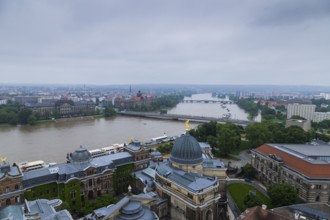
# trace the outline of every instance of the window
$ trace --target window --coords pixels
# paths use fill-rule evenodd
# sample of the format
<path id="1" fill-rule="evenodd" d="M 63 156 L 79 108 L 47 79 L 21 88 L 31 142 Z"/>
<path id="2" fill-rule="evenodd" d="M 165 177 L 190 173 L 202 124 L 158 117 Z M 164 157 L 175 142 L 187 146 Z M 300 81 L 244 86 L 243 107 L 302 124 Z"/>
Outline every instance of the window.
<path id="1" fill-rule="evenodd" d="M 5 192 L 8 193 L 10 192 L 10 190 L 9 186 L 7 186 Z"/>
<path id="2" fill-rule="evenodd" d="M 9 197 L 7 200 L 6 198 L 6 203 L 7 207 L 9 205 L 11 205 L 11 201 Z"/>
<path id="3" fill-rule="evenodd" d="M 17 189 L 18 191 L 19 187 L 16 183 L 15 188 L 16 191 Z"/>
<path id="4" fill-rule="evenodd" d="M 76 190 L 72 190 L 74 191 L 71 191 L 71 199 L 75 199 L 76 197 Z"/>
<path id="5" fill-rule="evenodd" d="M 93 180 L 91 178 L 89 181 L 89 187 L 92 187 L 93 185 Z"/>
<path id="6" fill-rule="evenodd" d="M 315 199 L 316 202 L 319 202 L 320 200 L 320 195 L 317 195 Z"/>

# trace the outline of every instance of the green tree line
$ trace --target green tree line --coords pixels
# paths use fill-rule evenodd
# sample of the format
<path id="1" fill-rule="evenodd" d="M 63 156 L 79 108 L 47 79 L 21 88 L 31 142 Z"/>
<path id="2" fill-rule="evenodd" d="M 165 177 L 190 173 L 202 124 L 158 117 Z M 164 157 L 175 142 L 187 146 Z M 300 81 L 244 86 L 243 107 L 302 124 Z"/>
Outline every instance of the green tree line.
<path id="1" fill-rule="evenodd" d="M 167 95 L 159 97 L 153 100 L 152 102 L 148 103 L 136 103 L 129 107 L 128 108 L 127 110 L 144 112 L 151 111 L 158 111 L 166 109 L 175 107 L 183 98 L 184 96 L 180 94 L 174 94 L 170 95 Z"/>
<path id="2" fill-rule="evenodd" d="M 222 124 L 215 122 L 206 123 L 199 125 L 196 129 L 192 129 L 188 132 L 200 142 L 208 142 L 212 148 L 214 154 L 218 156 L 227 156 L 233 151 L 239 149 L 241 142 L 241 138 L 240 134 L 241 130 L 238 126 L 229 123 L 227 124 Z"/>
<path id="3" fill-rule="evenodd" d="M 258 111 L 259 111 L 258 107 L 256 103 L 255 104 L 253 99 L 239 99 L 236 104 L 241 108 L 245 110 L 246 112 L 250 114 L 251 117 L 254 117 L 258 115 Z"/>
<path id="4" fill-rule="evenodd" d="M 265 122 L 255 123 L 248 126 L 244 129 L 243 128 L 230 123 L 222 124 L 215 122 L 204 123 L 200 125 L 195 129 L 192 129 L 188 132 L 200 142 L 208 142 L 212 148 L 214 154 L 218 156 L 227 156 L 232 153 L 248 148 L 254 148 L 266 143 L 293 144 L 303 144 L 309 141 L 315 137 L 315 133 L 313 131 L 309 132 L 305 132 L 301 127 L 293 126 L 286 128 L 283 124 L 266 121 Z"/>
<path id="5" fill-rule="evenodd" d="M 17 103 L 9 101 L 8 104 L 4 105 L 0 105 L 0 124 L 8 124 L 15 125 L 19 124 L 23 125 L 28 124 L 35 124 L 37 120 L 37 115 L 33 114 L 31 110 L 29 109 L 24 108 Z"/>

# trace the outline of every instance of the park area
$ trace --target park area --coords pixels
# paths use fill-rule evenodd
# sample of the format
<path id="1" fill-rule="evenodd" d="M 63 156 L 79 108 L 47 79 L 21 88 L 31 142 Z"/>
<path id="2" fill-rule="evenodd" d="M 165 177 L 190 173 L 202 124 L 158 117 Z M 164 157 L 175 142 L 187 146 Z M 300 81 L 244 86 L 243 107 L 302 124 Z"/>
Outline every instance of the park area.
<path id="1" fill-rule="evenodd" d="M 228 190 L 231 196 L 235 202 L 240 211 L 242 212 L 246 210 L 246 208 L 248 208 L 244 202 L 244 201 L 247 196 L 252 194 L 253 196 L 255 195 L 256 200 L 263 204 L 267 205 L 268 208 L 270 205 L 270 199 L 255 188 L 252 186 L 248 184 L 244 183 L 233 183 L 229 185 L 228 186 Z"/>

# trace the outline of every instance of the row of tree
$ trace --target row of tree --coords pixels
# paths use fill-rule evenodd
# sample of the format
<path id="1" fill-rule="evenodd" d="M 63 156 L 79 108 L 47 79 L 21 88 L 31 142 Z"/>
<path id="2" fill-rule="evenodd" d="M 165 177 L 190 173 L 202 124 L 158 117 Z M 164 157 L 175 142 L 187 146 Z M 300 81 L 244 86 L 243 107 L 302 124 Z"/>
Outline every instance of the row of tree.
<path id="1" fill-rule="evenodd" d="M 220 156 L 227 156 L 234 150 L 239 149 L 241 142 L 241 128 L 235 125 L 230 123 L 226 124 L 221 124 L 214 121 L 212 122 L 206 123 L 199 125 L 196 129 L 192 129 L 188 132 L 200 142 L 208 142 L 212 148 L 215 155 Z"/>
<path id="2" fill-rule="evenodd" d="M 292 126 L 287 128 L 281 123 L 275 123 L 264 121 L 266 122 L 256 123 L 252 124 L 246 127 L 245 131 L 246 135 L 246 139 L 250 142 L 252 148 L 257 147 L 265 143 L 277 143 L 298 144 L 303 144 L 310 141 L 315 137 L 315 133 L 313 131 L 309 132 L 306 132 L 301 128 L 297 126 Z"/>
<path id="3" fill-rule="evenodd" d="M 24 108 L 17 103 L 9 101 L 8 104 L 4 105 L 0 105 L 0 124 L 3 123 L 14 125 L 19 124 L 23 125 L 28 124 L 35 124 L 37 120 L 37 115 L 32 113 L 33 112 L 29 109 Z"/>
<path id="4" fill-rule="evenodd" d="M 275 143 L 302 144 L 308 142 L 315 137 L 315 133 L 313 131 L 309 132 L 305 132 L 302 128 L 295 126 L 285 128 L 283 124 L 266 121 L 264 122 L 251 124 L 244 129 L 243 128 L 230 123 L 226 124 L 221 124 L 214 121 L 212 122 L 206 123 L 199 125 L 196 129 L 192 129 L 188 132 L 200 142 L 208 142 L 212 148 L 215 155 L 220 156 L 226 156 L 240 149 L 243 144 L 248 144 L 248 148 L 253 148 L 258 147 L 265 143 Z M 245 138 L 249 142 L 242 141 Z"/>

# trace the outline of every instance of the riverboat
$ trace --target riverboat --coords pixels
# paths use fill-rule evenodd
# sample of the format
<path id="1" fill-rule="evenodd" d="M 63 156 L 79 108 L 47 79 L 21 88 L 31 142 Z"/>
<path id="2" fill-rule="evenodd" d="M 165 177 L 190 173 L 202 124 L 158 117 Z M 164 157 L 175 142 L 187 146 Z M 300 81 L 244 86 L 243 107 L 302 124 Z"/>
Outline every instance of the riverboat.
<path id="1" fill-rule="evenodd" d="M 165 134 L 163 136 L 152 138 L 151 139 L 152 142 L 161 143 L 164 141 L 169 140 L 168 136 Z"/>
<path id="2" fill-rule="evenodd" d="M 18 164 L 18 165 L 23 172 L 27 172 L 33 170 L 43 168 L 48 166 L 45 162 L 41 160 L 37 160 L 37 161 L 26 162 L 22 162 Z"/>
<path id="3" fill-rule="evenodd" d="M 106 147 L 100 148 L 102 149 L 97 149 L 89 150 L 90 153 L 93 158 L 103 156 L 120 152 L 124 151 L 124 144 L 114 144 L 114 145 Z"/>

